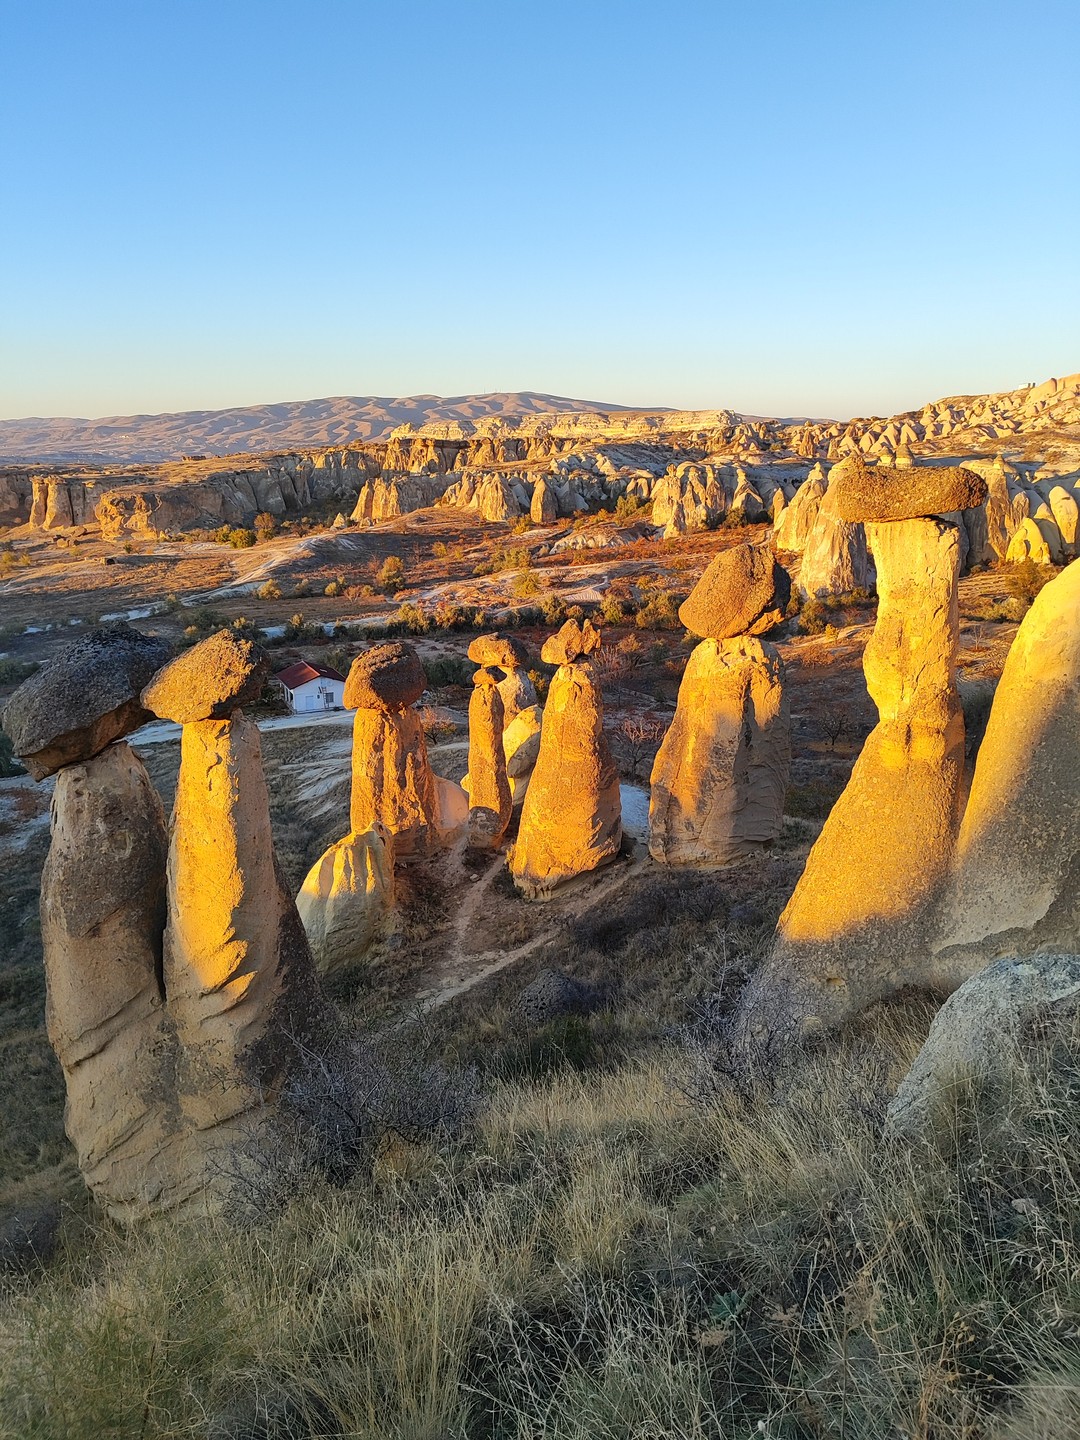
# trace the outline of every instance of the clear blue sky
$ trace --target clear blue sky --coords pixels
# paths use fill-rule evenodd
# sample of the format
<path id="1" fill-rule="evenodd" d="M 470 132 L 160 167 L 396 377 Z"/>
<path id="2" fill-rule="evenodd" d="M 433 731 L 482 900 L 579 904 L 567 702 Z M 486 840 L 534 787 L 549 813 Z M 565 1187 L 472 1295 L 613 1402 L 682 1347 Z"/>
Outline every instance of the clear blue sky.
<path id="1" fill-rule="evenodd" d="M 419 0 L 415 3 L 253 0 L 9 0 L 0 10 L 0 417 L 164 411 L 338 395 L 531 389 L 614 402 L 838 415 L 892 412 L 943 394 L 1005 388 L 1080 369 L 1080 11 L 1076 1 L 824 0 L 638 3 L 634 0 Z"/>

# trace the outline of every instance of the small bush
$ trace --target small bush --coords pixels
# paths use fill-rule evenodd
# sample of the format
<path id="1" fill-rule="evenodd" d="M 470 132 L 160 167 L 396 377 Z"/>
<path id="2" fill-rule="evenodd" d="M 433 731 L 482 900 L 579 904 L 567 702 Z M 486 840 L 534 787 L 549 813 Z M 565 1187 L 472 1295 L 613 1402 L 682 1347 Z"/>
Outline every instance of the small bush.
<path id="1" fill-rule="evenodd" d="M 545 596 L 541 604 L 541 611 L 545 624 L 552 626 L 561 626 L 567 618 L 567 608 L 565 602 L 559 594 L 552 592 Z"/>
<path id="2" fill-rule="evenodd" d="M 340 575 L 327 584 L 324 590 L 324 595 L 333 598 L 344 595 L 346 590 L 346 585 L 344 577 Z"/>
<path id="3" fill-rule="evenodd" d="M 537 577 L 534 571 L 527 569 L 517 573 L 512 583 L 512 594 L 518 598 L 531 598 L 539 593 L 540 587 Z"/>
<path id="4" fill-rule="evenodd" d="M 467 659 L 457 656 L 441 656 L 424 661 L 424 667 L 430 689 L 437 689 L 451 686 L 470 687 L 475 666 Z"/>
<path id="5" fill-rule="evenodd" d="M 803 603 L 799 612 L 799 622 L 802 633 L 807 634 L 819 634 L 823 632 L 828 624 L 827 615 L 827 608 L 822 601 L 816 598 L 810 598 Z"/>
<path id="6" fill-rule="evenodd" d="M 282 594 L 280 587 L 275 580 L 270 579 L 260 586 L 256 593 L 259 599 L 266 601 L 280 599 Z"/>
<path id="7" fill-rule="evenodd" d="M 5 732 L 0 731 L 0 777 L 6 778 L 26 774 L 24 768 L 14 759 L 12 741 Z"/>
<path id="8" fill-rule="evenodd" d="M 1038 565 L 1029 558 L 1010 567 L 1005 582 L 1006 589 L 1012 597 L 1025 603 L 1029 606 L 1047 583 L 1053 578 L 1055 572 L 1049 567 Z"/>
<path id="9" fill-rule="evenodd" d="M 386 593 L 392 593 L 401 588 L 404 578 L 404 563 L 400 556 L 390 554 L 383 562 L 377 574 L 377 584 Z"/>
<path id="10" fill-rule="evenodd" d="M 678 612 L 683 597 L 666 590 L 654 590 L 648 597 L 645 603 L 639 610 L 635 618 L 636 625 L 642 629 L 651 629 L 672 630 L 680 628 Z"/>

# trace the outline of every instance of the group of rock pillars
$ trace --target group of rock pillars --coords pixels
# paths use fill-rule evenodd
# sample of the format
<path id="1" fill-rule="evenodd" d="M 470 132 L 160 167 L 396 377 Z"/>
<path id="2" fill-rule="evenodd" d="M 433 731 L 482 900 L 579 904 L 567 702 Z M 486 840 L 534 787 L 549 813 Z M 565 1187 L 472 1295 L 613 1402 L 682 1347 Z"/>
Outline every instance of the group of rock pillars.
<path id="1" fill-rule="evenodd" d="M 55 774 L 51 845 L 40 889 L 49 1033 L 67 1080 L 66 1123 L 86 1181 L 106 1211 L 125 1220 L 168 1208 L 221 1203 L 235 1150 L 256 1120 L 265 1127 L 290 1080 L 316 1057 L 323 1066 L 336 1021 L 318 976 L 356 962 L 394 922 L 395 870 L 441 852 L 499 852 L 518 813 L 507 864 L 519 893 L 533 900 L 616 859 L 623 847 L 619 779 L 604 732 L 596 628 L 571 620 L 543 645 L 542 660 L 557 667 L 542 709 L 515 639 L 490 634 L 473 639 L 468 772 L 460 786 L 434 774 L 417 705 L 427 681 L 415 649 L 398 642 L 371 647 L 353 663 L 343 698 L 354 714 L 349 833 L 322 854 L 293 901 L 275 858 L 257 725 L 242 711 L 260 695 L 269 664 L 259 648 L 225 630 L 171 660 L 163 643 L 121 626 L 77 641 L 19 687 L 3 717 L 17 753 L 37 780 Z M 880 607 L 863 666 L 879 717 L 780 917 L 772 951 L 746 985 L 728 1037 L 735 1065 L 760 1069 L 905 986 L 951 991 L 999 957 L 1076 948 L 1080 921 L 1077 743 L 1080 738 L 1080 565 L 1072 565 L 1044 588 L 1019 629 L 972 769 L 956 677 L 962 516 L 987 500 L 987 483 L 965 468 L 872 469 L 851 460 L 832 471 L 827 504 L 838 535 L 862 526 L 876 569 Z M 649 852 L 662 865 L 726 866 L 765 850 L 780 833 L 790 760 L 790 725 L 781 654 L 763 637 L 782 620 L 791 590 L 787 574 L 765 547 L 744 545 L 718 553 L 679 612 L 699 640 L 685 668 L 674 718 L 657 754 L 650 787 Z M 171 821 L 126 736 L 155 716 L 182 725 L 180 770 Z"/>

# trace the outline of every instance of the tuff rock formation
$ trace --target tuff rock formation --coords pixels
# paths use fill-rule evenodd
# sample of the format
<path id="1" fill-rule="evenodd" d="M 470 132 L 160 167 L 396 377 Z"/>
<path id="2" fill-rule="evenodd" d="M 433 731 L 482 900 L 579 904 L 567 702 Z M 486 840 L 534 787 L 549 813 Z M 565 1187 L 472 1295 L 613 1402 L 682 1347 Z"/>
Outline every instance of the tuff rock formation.
<path id="1" fill-rule="evenodd" d="M 258 700 L 269 669 L 269 658 L 257 645 L 229 630 L 223 630 L 212 635 L 164 666 L 145 687 L 142 694 L 143 705 L 157 716 L 183 725 L 192 721 L 229 718 L 235 710 Z"/>
<path id="2" fill-rule="evenodd" d="M 474 685 L 469 708 L 469 845 L 478 849 L 496 849 L 508 827 L 512 812 L 512 798 L 503 743 L 503 702 L 498 688 L 496 671 L 482 666 L 474 675 Z"/>
<path id="3" fill-rule="evenodd" d="M 539 526 L 549 526 L 555 524 L 558 518 L 556 500 L 551 488 L 542 477 L 537 482 L 534 488 L 530 503 L 530 517 L 533 523 Z"/>
<path id="4" fill-rule="evenodd" d="M 789 576 L 766 549 L 743 545 L 717 555 L 679 611 L 684 625 L 707 638 L 691 653 L 680 687 L 675 716 L 657 754 L 651 776 L 649 843 L 651 856 L 662 863 L 726 866 L 771 845 L 781 830 L 790 758 L 790 723 L 779 651 L 755 638 L 780 622 L 790 591 Z"/>
<path id="5" fill-rule="evenodd" d="M 504 673 L 497 685 L 502 699 L 504 728 L 508 727 L 520 711 L 535 705 L 537 701 L 535 688 L 525 669 L 528 659 L 528 653 L 524 645 L 513 637 L 492 634 L 476 637 L 468 647 L 468 658 L 481 667 L 495 667 Z"/>
<path id="6" fill-rule="evenodd" d="M 389 848 L 375 828 L 362 833 L 352 832 L 328 848 L 309 871 L 296 898 L 298 912 L 308 938 L 315 964 L 321 975 L 350 969 L 362 961 L 371 945 L 391 928 L 395 900 L 393 865 Z"/>
<path id="7" fill-rule="evenodd" d="M 982 505 L 989 492 L 985 480 L 974 472 L 960 467 L 919 466 L 911 468 L 899 479 L 887 468 L 867 466 L 861 456 L 856 454 L 835 468 L 830 478 L 831 505 L 838 519 L 850 523 L 868 523 L 940 516 Z"/>
<path id="8" fill-rule="evenodd" d="M 542 732 L 543 708 L 538 703 L 518 712 L 504 730 L 502 739 L 508 782 L 510 786 L 513 808 L 518 811 L 523 804 L 539 752 Z"/>
<path id="9" fill-rule="evenodd" d="M 929 518 L 876 523 L 868 528 L 878 567 L 878 621 L 863 660 L 867 684 L 881 716 L 809 855 L 802 875 L 779 921 L 774 951 L 745 990 L 735 1033 L 744 1063 L 769 1062 L 784 1048 L 840 1023 L 869 1003 L 911 983 L 934 984 L 938 976 L 928 962 L 932 909 L 950 862 L 960 818 L 964 763 L 964 724 L 955 678 L 958 637 L 957 585 L 960 549 L 957 528 Z"/>
<path id="10" fill-rule="evenodd" d="M 375 829 L 386 838 L 394 862 L 422 858 L 438 846 L 453 843 L 465 829 L 469 803 L 459 787 L 432 774 L 421 719 L 412 707 L 426 686 L 426 678 L 414 647 L 399 641 L 371 648 L 353 662 L 344 691 L 344 706 L 357 709 L 354 721 L 350 818 L 351 832 L 359 834 Z"/>
<path id="11" fill-rule="evenodd" d="M 125 624 L 96 631 L 65 647 L 57 659 L 45 664 L 18 688 L 4 709 L 4 727 L 12 741 L 13 751 L 37 781 L 68 765 L 88 761 L 115 740 L 133 731 L 151 718 L 139 696 L 144 685 L 168 659 L 171 651 L 164 642 L 144 635 Z"/>
<path id="12" fill-rule="evenodd" d="M 66 1087 L 65 1125 L 87 1185 L 103 1207 L 116 1218 L 132 1219 L 174 1198 L 181 1138 L 171 1077 L 173 1051 L 161 978 L 163 936 L 166 914 L 166 826 L 161 804 L 142 763 L 123 741 L 59 772 L 52 801 L 52 841 L 41 879 L 41 926 L 47 989 L 47 1030 L 64 1072 Z"/>
<path id="13" fill-rule="evenodd" d="M 544 713 L 539 753 L 525 799 L 518 836 L 508 858 L 516 887 L 529 898 L 543 898 L 563 881 L 594 870 L 618 856 L 621 842 L 621 802 L 617 772 L 603 731 L 601 690 L 588 657 L 599 649 L 600 635 L 588 621 L 581 627 L 573 619 L 543 645 L 543 661 L 559 666 L 550 686 Z"/>
<path id="14" fill-rule="evenodd" d="M 1007 563 L 1012 564 L 1030 560 L 1039 565 L 1050 565 L 1052 559 L 1050 549 L 1042 530 L 1032 518 L 1022 518 L 1015 527 L 1009 542 L 1005 557 Z"/>
<path id="15" fill-rule="evenodd" d="M 1019 629 L 1004 666 L 979 751 L 933 943 L 933 963 L 949 989 L 997 957 L 1047 950 L 1075 951 L 1080 941 L 1080 844 L 1075 820 L 1080 812 L 1080 640 L 1080 564 L 1073 563 L 1040 591 Z"/>
<path id="16" fill-rule="evenodd" d="M 776 520 L 774 532 L 774 544 L 778 551 L 800 555 L 804 553 L 813 532 L 819 506 L 826 492 L 827 484 L 823 468 L 818 462 L 811 470 L 807 478 L 797 490 L 794 497 Z"/>

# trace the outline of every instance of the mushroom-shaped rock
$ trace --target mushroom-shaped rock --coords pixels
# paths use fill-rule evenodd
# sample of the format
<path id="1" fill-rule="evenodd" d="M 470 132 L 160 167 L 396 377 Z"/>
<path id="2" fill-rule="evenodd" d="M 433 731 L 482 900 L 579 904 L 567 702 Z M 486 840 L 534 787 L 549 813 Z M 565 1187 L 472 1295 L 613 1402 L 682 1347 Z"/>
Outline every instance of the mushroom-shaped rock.
<path id="1" fill-rule="evenodd" d="M 324 852 L 305 878 L 296 902 L 317 969 L 324 975 L 346 970 L 362 962 L 370 946 L 386 928 L 394 907 L 394 879 L 391 853 L 376 829 L 359 833 L 353 831 Z"/>
<path id="2" fill-rule="evenodd" d="M 790 578 L 768 550 L 762 547 L 745 544 L 721 552 L 713 558 L 679 611 L 679 618 L 687 629 L 703 638 L 722 640 L 741 634 L 755 635 L 765 633 L 781 621 L 790 595 Z"/>
<path id="3" fill-rule="evenodd" d="M 888 1109 L 888 1128 L 911 1142 L 947 1142 L 954 1133 L 958 1100 L 984 1108 L 1013 1092 L 1042 1044 L 1073 1031 L 1080 1016 L 1080 957 L 1070 954 L 1041 953 L 1021 958 L 1010 956 L 998 960 L 968 979 L 946 1001 L 932 1023 L 926 1041 Z M 964 1118 L 985 1121 L 994 1117 L 983 1114 Z"/>
<path id="4" fill-rule="evenodd" d="M 781 831 L 790 760 L 790 720 L 783 680 L 783 663 L 775 647 L 749 637 L 723 641 L 705 640 L 691 653 L 680 687 L 675 716 L 657 754 L 650 781 L 649 846 L 653 858 L 662 863 L 725 866 L 759 852 L 774 841 Z"/>
<path id="5" fill-rule="evenodd" d="M 621 801 L 618 776 L 603 730 L 602 696 L 590 661 L 561 664 L 552 681 L 544 710 L 540 746 L 524 802 L 518 837 L 510 853 L 510 867 L 516 887 L 529 898 L 544 897 L 563 881 L 598 868 L 618 855 L 621 843 Z"/>
<path id="6" fill-rule="evenodd" d="M 838 1025 L 870 1003 L 908 985 L 935 985 L 939 977 L 930 955 L 934 907 L 947 873 L 960 820 L 964 766 L 964 723 L 955 677 L 959 632 L 957 597 L 959 539 L 957 528 L 928 518 L 871 525 L 870 536 L 878 564 L 879 606 L 876 627 L 864 655 L 865 679 L 881 715 L 808 857 L 800 880 L 778 923 L 775 948 L 744 990 L 736 1027 L 737 1046 L 744 1064 L 771 1063 L 788 1047 L 817 1032 Z"/>
<path id="7" fill-rule="evenodd" d="M 542 647 L 541 656 L 544 663 L 558 665 L 570 664 L 597 651 L 601 643 L 600 633 L 587 619 L 582 625 L 572 619 L 567 621 L 555 635 L 548 638 Z"/>
<path id="8" fill-rule="evenodd" d="M 41 779 L 68 765 L 89 761 L 113 741 L 129 733 L 152 718 L 139 696 L 144 686 L 169 657 L 169 646 L 126 625 L 96 631 L 64 647 L 55 657 L 25 681 L 11 696 L 4 710 L 3 723 L 15 752 L 35 779 Z"/>
<path id="9" fill-rule="evenodd" d="M 469 710 L 469 843 L 475 849 L 495 849 L 504 835 L 512 815 L 512 796 L 506 768 L 506 760 L 503 744 L 503 706 L 495 672 L 487 667 L 476 672 Z"/>
<path id="10" fill-rule="evenodd" d="M 41 880 L 41 928 L 48 996 L 46 1017 L 49 1037 L 63 1068 L 67 1092 L 65 1124 L 86 1183 L 105 1210 L 117 1219 L 135 1219 L 169 1198 L 174 1181 L 170 1041 L 164 1021 L 164 993 L 160 977 L 166 908 L 166 826 L 161 804 L 142 763 L 126 743 L 118 743 L 83 763 L 66 766 L 58 776 L 52 803 L 52 841 Z"/>
<path id="11" fill-rule="evenodd" d="M 143 689 L 142 701 L 147 710 L 161 718 L 185 725 L 193 722 L 228 719 L 236 710 L 257 700 L 269 670 L 269 659 L 259 646 L 230 630 L 222 630 L 202 641 L 163 667 Z"/>
<path id="12" fill-rule="evenodd" d="M 404 642 L 391 642 L 370 648 L 354 660 L 344 687 L 343 702 L 347 709 L 374 710 L 386 712 L 403 711 L 420 699 L 426 686 L 426 676 L 415 648 Z"/>
<path id="13" fill-rule="evenodd" d="M 945 515 L 983 504 L 988 496 L 987 482 L 973 471 L 962 467 L 914 466 L 901 471 L 868 466 L 857 452 L 836 468 L 830 480 L 833 507 L 838 518 L 849 523 L 885 522 Z"/>

